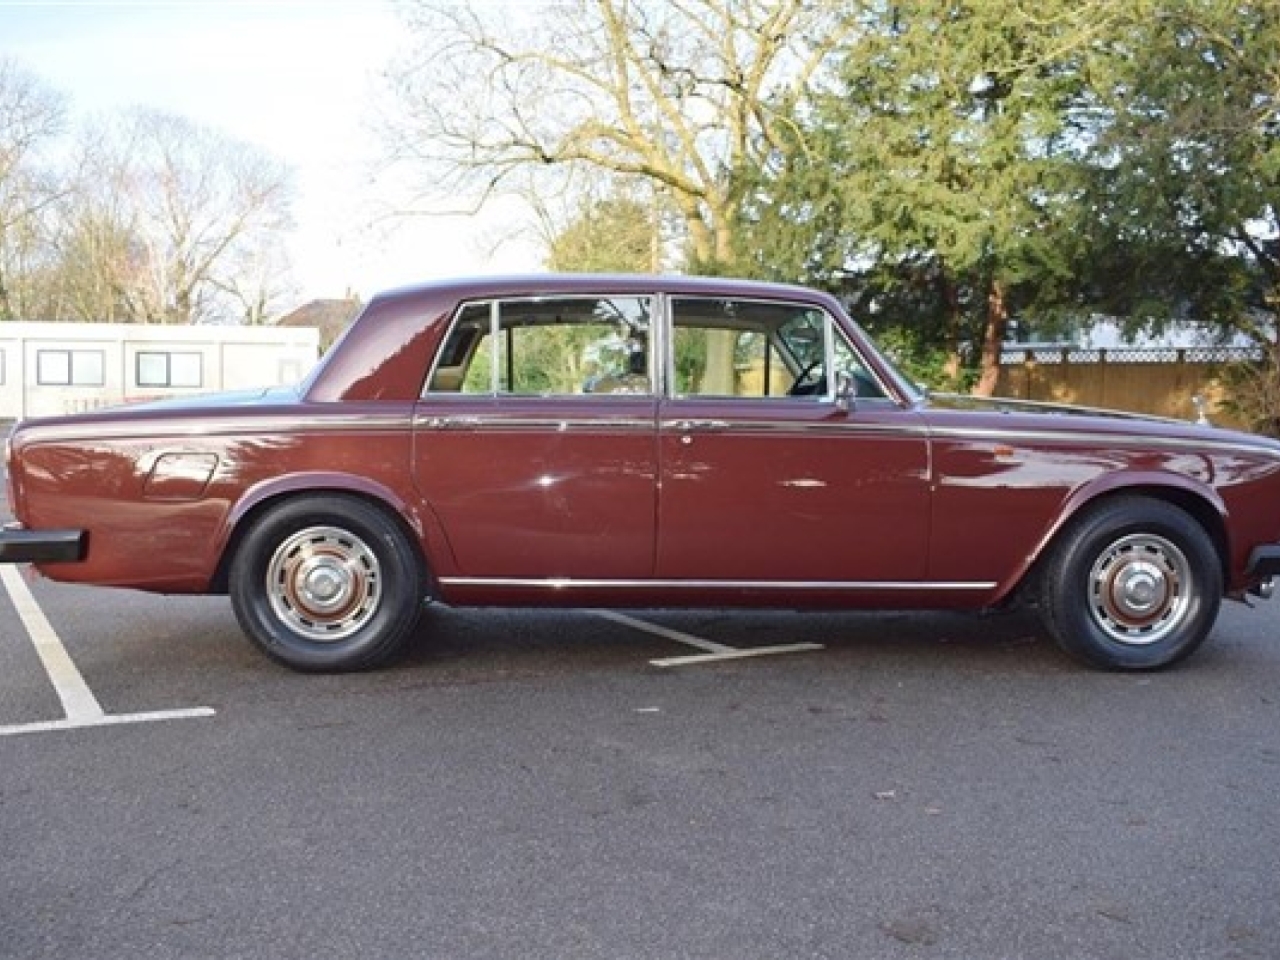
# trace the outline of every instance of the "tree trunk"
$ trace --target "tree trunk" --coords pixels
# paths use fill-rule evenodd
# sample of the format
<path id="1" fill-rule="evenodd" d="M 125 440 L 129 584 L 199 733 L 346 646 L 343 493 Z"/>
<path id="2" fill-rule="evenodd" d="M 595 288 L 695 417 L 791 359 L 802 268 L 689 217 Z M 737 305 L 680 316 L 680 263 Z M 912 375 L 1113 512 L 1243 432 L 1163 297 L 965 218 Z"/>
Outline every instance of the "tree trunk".
<path id="1" fill-rule="evenodd" d="M 716 272 L 720 274 L 730 274 L 734 273 L 735 247 L 735 238 L 734 219 L 727 210 L 717 212 L 715 231 L 715 240 Z"/>
<path id="2" fill-rule="evenodd" d="M 959 299 L 959 293 L 944 268 L 940 273 L 940 283 L 941 291 L 946 307 L 946 351 L 947 357 L 944 367 L 944 374 L 947 379 L 945 386 L 946 390 L 957 391 L 960 387 L 962 361 L 960 350 L 961 309 Z"/>
<path id="3" fill-rule="evenodd" d="M 1000 358 L 1008 320 L 1008 310 L 1003 285 L 997 280 L 993 280 L 988 291 L 988 305 L 981 357 L 981 371 L 979 380 L 973 391 L 973 395 L 989 397 L 995 394 L 1000 370 Z"/>

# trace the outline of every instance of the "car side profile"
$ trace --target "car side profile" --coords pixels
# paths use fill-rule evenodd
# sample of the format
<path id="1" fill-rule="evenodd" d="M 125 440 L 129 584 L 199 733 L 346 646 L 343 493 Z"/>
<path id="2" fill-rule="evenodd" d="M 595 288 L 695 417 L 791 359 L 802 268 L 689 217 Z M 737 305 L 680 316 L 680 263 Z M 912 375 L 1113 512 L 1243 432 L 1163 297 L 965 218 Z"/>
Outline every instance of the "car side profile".
<path id="1" fill-rule="evenodd" d="M 1100 411 L 924 394 L 901 375 L 834 298 L 817 290 L 736 280 L 678 277 L 552 275 L 436 282 L 376 296 L 298 388 L 197 397 L 19 423 L 8 442 L 9 493 L 17 523 L 0 532 L 0 561 L 30 562 L 51 579 L 177 594 L 227 593 L 246 635 L 272 658 L 302 671 L 358 669 L 386 661 L 407 643 L 425 600 L 453 605 L 987 609 L 1025 600 L 1036 604 L 1047 630 L 1067 652 L 1093 665 L 1122 669 L 1160 668 L 1188 656 L 1209 634 L 1223 598 L 1267 595 L 1280 565 L 1280 443 L 1234 431 Z"/>

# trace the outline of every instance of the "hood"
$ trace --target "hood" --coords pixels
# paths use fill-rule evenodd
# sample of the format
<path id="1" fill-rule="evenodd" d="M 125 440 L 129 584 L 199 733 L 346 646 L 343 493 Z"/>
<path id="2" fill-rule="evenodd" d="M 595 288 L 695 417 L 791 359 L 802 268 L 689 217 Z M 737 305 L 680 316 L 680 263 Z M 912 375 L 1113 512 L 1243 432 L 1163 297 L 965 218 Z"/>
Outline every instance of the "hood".
<path id="1" fill-rule="evenodd" d="M 1006 413 L 1054 415 L 1097 418 L 1124 421 L 1137 421 L 1158 424 L 1170 424 L 1187 425 L 1193 421 L 1068 404 L 1043 402 L 995 397 L 979 397 L 959 394 L 929 393 L 924 401 L 927 408 L 946 410 L 959 410 L 990 413 Z"/>
<path id="2" fill-rule="evenodd" d="M 1060 435 L 1099 445 L 1134 442 L 1178 443 L 1193 449 L 1227 446 L 1237 449 L 1245 448 L 1280 460 L 1280 441 L 1208 423 L 1079 406 L 1007 399 L 941 394 L 923 397 L 918 407 L 935 428 L 954 430 L 976 429 L 984 432 L 1032 433 L 1039 435 Z"/>

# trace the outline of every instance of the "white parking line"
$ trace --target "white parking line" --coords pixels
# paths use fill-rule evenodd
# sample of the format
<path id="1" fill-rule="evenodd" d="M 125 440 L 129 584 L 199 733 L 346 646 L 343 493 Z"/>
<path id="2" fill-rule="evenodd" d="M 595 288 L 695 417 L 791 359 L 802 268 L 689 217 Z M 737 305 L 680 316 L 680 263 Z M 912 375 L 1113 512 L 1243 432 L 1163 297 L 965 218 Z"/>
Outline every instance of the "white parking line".
<path id="1" fill-rule="evenodd" d="M 706 651 L 702 654 L 651 660 L 649 664 L 659 667 L 670 667 L 710 663 L 754 657 L 820 650 L 824 649 L 822 644 L 806 643 L 787 644 L 745 649 L 736 648 L 608 610 L 594 610 L 596 615 L 630 627 Z"/>
<path id="2" fill-rule="evenodd" d="M 822 650 L 824 645 L 805 642 L 801 643 L 769 646 L 754 648 L 734 648 L 721 653 L 684 656 L 651 660 L 650 665 L 664 668 L 680 666 L 701 664 L 763 656 Z"/>
<path id="3" fill-rule="evenodd" d="M 98 726 L 214 716 L 216 711 L 206 707 L 132 714 L 112 715 L 106 714 L 67 652 L 65 647 L 19 574 L 12 566 L 0 566 L 0 577 L 60 700 L 65 716 L 63 720 L 0 726 L 0 736 Z"/>
<path id="4" fill-rule="evenodd" d="M 70 658 L 65 648 L 19 574 L 10 566 L 0 567 L 0 576 L 54 687 L 61 702 L 68 721 L 88 721 L 102 717 L 105 713 Z"/>
<path id="5" fill-rule="evenodd" d="M 732 652 L 734 648 L 642 620 L 609 610 L 597 610 L 593 613 L 599 616 L 627 626 L 703 650 L 711 654 L 724 654 Z"/>

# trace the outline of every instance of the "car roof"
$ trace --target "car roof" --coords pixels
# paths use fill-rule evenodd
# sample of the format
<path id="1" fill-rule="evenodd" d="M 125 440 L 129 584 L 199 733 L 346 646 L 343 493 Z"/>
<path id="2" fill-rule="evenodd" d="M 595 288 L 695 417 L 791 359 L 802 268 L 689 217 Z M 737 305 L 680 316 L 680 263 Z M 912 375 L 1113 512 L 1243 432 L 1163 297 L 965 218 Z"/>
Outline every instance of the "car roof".
<path id="1" fill-rule="evenodd" d="M 796 285 L 733 278 L 654 274 L 544 273 L 521 275 L 478 276 L 431 281 L 402 287 L 379 294 L 378 298 L 418 297 L 425 294 L 446 295 L 459 299 L 612 292 L 617 293 L 649 293 L 656 292 L 708 296 L 734 296 L 758 298 L 802 299 L 811 302 L 833 300 L 829 295 L 814 289 Z"/>

